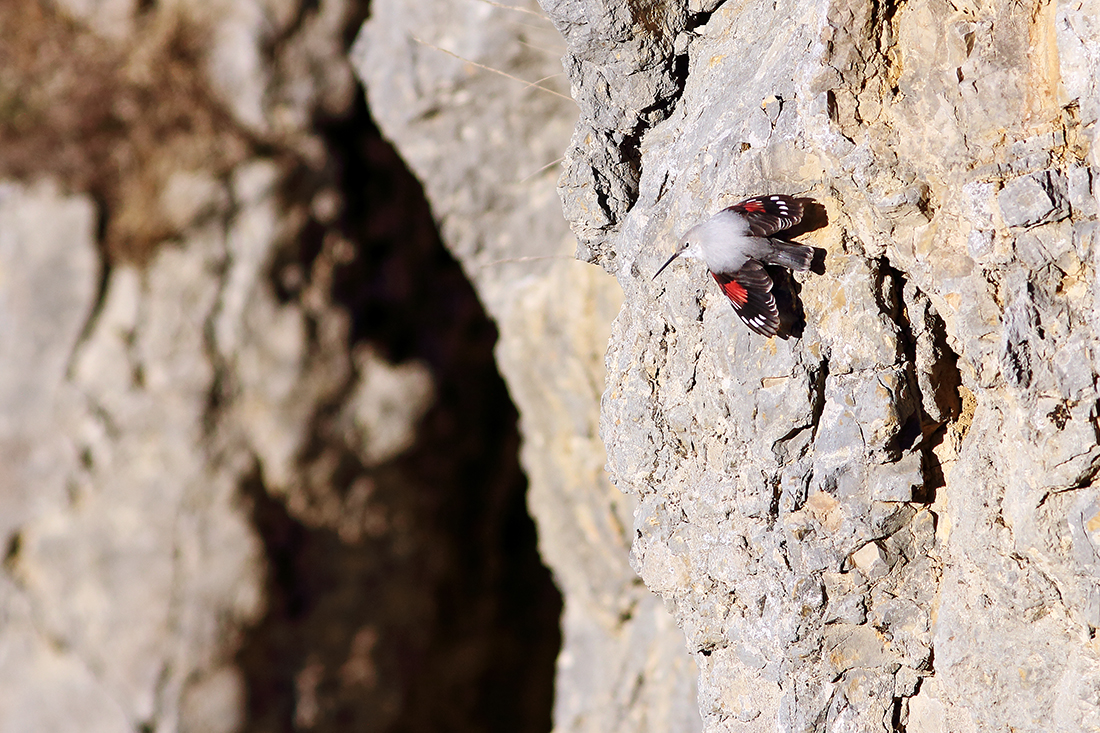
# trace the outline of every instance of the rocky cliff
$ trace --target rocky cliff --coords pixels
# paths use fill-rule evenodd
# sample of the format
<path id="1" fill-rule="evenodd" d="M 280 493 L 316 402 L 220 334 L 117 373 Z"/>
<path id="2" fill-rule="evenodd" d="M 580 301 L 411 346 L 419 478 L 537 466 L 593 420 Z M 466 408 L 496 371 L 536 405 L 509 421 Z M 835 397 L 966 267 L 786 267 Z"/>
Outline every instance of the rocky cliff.
<path id="1" fill-rule="evenodd" d="M 764 3 L 556 0 L 528 3 L 374 0 L 368 9 L 349 2 L 93 2 L 13 3 L 0 9 L 7 36 L 0 50 L 0 528 L 0 730 L 539 730 L 549 726 L 551 673 L 557 731 L 1079 731 L 1100 729 L 1100 422 L 1100 309 L 1096 125 L 1100 110 L 1098 3 Z M 761 192 L 802 196 L 811 214 L 795 235 L 821 251 L 818 266 L 781 284 L 794 325 L 786 338 L 764 339 L 745 329 L 699 263 L 680 263 L 650 280 L 684 230 L 726 205 Z M 557 597 L 534 549 L 520 464 L 542 555 L 563 595 Z M 371 115 L 422 184 L 428 200 L 372 124 Z M 357 105 L 352 68 L 366 86 L 369 110 Z"/>
<path id="2" fill-rule="evenodd" d="M 631 558 L 642 579 L 669 602 L 700 670 L 700 707 L 707 730 L 863 731 L 1090 730 L 1100 727 L 1097 565 L 1100 519 L 1097 375 L 1100 371 L 1097 215 L 1097 3 L 609 3 L 545 0 L 544 7 L 569 43 L 565 63 L 581 112 L 560 183 L 564 209 L 580 241 L 579 256 L 616 274 L 626 296 L 610 341 L 601 426 L 614 483 L 638 498 Z M 650 282 L 682 231 L 725 205 L 758 193 L 788 193 L 814 200 L 819 208 L 800 239 L 825 251 L 823 272 L 797 276 L 790 288 L 805 317 L 799 337 L 767 340 L 744 329 L 701 266 L 681 265 Z"/>

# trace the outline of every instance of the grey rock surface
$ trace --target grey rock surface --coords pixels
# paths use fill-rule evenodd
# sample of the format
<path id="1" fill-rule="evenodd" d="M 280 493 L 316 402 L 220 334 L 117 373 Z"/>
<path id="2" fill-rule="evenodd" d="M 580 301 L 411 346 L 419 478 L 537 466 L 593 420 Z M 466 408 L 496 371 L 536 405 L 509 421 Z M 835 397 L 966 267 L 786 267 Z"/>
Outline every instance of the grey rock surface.
<path id="1" fill-rule="evenodd" d="M 108 261 L 92 196 L 67 193 L 45 174 L 37 184 L 0 182 L 0 540 L 6 549 L 0 588 L 0 731 L 234 731 L 246 719 L 246 686 L 236 659 L 243 630 L 260 616 L 265 604 L 263 551 L 240 487 L 258 468 L 271 472 L 275 491 L 290 484 L 294 451 L 301 447 L 318 400 L 338 389 L 358 396 L 348 426 L 371 425 L 368 454 L 376 458 L 400 452 L 416 414 L 386 412 L 377 392 L 392 393 L 393 379 L 356 380 L 344 339 L 326 362 L 313 358 L 302 304 L 280 304 L 267 277 L 274 250 L 295 226 L 282 197 L 286 163 L 255 156 L 237 166 L 213 158 L 194 168 L 166 154 L 162 188 L 149 195 L 149 220 L 165 219 L 176 235 L 152 249 L 147 262 Z M 317 151 L 320 142 L 301 126 L 318 107 L 348 105 L 354 85 L 340 42 L 347 4 L 326 2 L 321 12 L 282 18 L 290 51 L 279 57 L 278 74 L 248 76 L 245 63 L 220 67 L 235 95 L 237 125 L 279 120 L 282 150 Z M 260 59 L 271 31 L 264 18 L 297 13 L 295 3 L 235 5 L 255 33 L 240 45 L 239 16 L 194 3 L 141 11 L 129 2 L 68 2 L 28 18 L 76 38 L 71 49 L 93 59 L 101 43 L 132 54 L 127 72 L 141 75 L 164 28 L 191 23 L 233 43 L 232 53 Z M 422 411 L 431 393 L 430 380 L 414 365 L 394 370 L 376 357 L 362 374 L 391 376 L 418 396 L 412 412 Z M 321 337 L 346 335 L 331 303 L 321 301 L 314 310 Z M 134 150 L 121 147 L 114 152 L 122 162 Z M 96 139 L 64 142 L 93 148 Z"/>
<path id="2" fill-rule="evenodd" d="M 1097 287 L 1095 122 L 1098 108 L 1096 3 L 885 6 L 840 0 L 810 6 L 713 3 L 683 12 L 657 3 L 643 17 L 596 2 L 544 2 L 569 45 L 566 64 L 582 112 L 561 186 L 565 212 L 586 253 L 618 277 L 627 298 L 612 333 L 601 427 L 615 484 L 638 497 L 632 560 L 647 585 L 668 600 L 700 668 L 700 706 L 707 731 L 876 731 L 1094 730 L 1100 725 L 1097 578 L 1091 547 L 1100 461 L 1097 392 L 1100 292 Z M 682 264 L 649 281 L 681 232 L 718 209 L 750 195 L 775 192 L 812 197 L 821 207 L 800 240 L 825 250 L 824 271 L 795 277 L 806 324 L 800 337 L 767 341 L 745 330 L 700 266 Z M 630 167 L 605 154 L 603 142 L 653 104 Z M 671 86 L 638 68 L 648 69 L 675 69 Z"/>
<path id="3" fill-rule="evenodd" d="M 203 350 L 205 319 L 217 302 L 216 282 L 204 269 L 216 264 L 216 237 L 196 238 L 190 248 L 167 249 L 144 274 L 129 266 L 113 269 L 97 308 L 98 257 L 94 249 L 95 217 L 86 197 L 64 197 L 49 188 L 5 185 L 0 237 L 4 242 L 4 272 L 17 273 L 5 285 L 5 330 L 13 339 L 4 362 L 18 391 L 6 399 L 4 512 L 8 553 L 3 598 L 8 621 L 4 625 L 4 703 L 0 726 L 5 730 L 70 730 L 82 720 L 94 730 L 129 730 L 140 720 L 158 720 L 178 726 L 183 691 L 215 674 L 221 682 L 206 692 L 235 691 L 240 708 L 240 684 L 234 669 L 226 671 L 225 635 L 254 616 L 260 605 L 257 540 L 235 503 L 237 465 L 194 460 L 205 453 L 202 410 L 213 372 Z M 25 363 L 38 364 L 29 384 L 17 385 Z"/>
<path id="4" fill-rule="evenodd" d="M 94 207 L 88 198 L 64 196 L 48 183 L 31 188 L 0 183 L 0 301 L 5 376 L 0 381 L 2 426 L 0 434 L 0 514 L 4 538 L 9 541 L 22 525 L 49 514 L 55 506 L 68 504 L 68 477 L 80 463 L 72 444 L 56 428 L 57 422 L 72 419 L 65 402 L 72 396 L 65 378 L 95 297 L 98 263 L 93 240 L 95 222 Z M 25 592 L 6 575 L 0 581 L 0 649 L 0 704 L 6 730 L 59 730 L 76 719 L 88 720 L 91 731 L 124 730 L 128 712 L 113 699 L 108 684 L 78 656 L 61 649 L 43 626 L 41 599 Z"/>
<path id="5" fill-rule="evenodd" d="M 510 8 L 477 1 L 416 3 L 386 0 L 372 4 L 372 15 L 356 43 L 352 60 L 367 88 L 371 112 L 423 182 L 447 245 L 464 266 L 500 331 L 496 357 L 520 413 L 523 464 L 530 481 L 528 502 L 539 529 L 540 550 L 565 598 L 554 717 L 556 731 L 695 730 L 701 724 L 695 709 L 694 664 L 683 652 L 683 640 L 660 600 L 639 584 L 628 563 L 633 502 L 610 486 L 604 471 L 605 454 L 598 435 L 598 399 L 604 383 L 603 357 L 611 322 L 623 298 L 618 284 L 597 269 L 571 260 L 574 245 L 555 194 L 556 160 L 567 142 L 577 114 L 560 81 L 560 38 L 533 2 Z M 636 125 L 625 112 L 615 111 L 624 126 Z M 609 161 L 622 159 L 608 142 Z"/>
<path id="6" fill-rule="evenodd" d="M 542 4 L 571 49 L 563 60 L 581 115 L 565 157 L 565 170 L 560 180 L 567 216 L 578 239 L 578 259 L 603 263 L 615 253 L 599 246 L 601 234 L 614 227 L 638 197 L 641 139 L 648 129 L 663 119 L 682 90 L 681 70 L 677 68 L 688 20 L 687 9 L 680 3 L 579 2 L 575 0 L 553 0 Z"/>

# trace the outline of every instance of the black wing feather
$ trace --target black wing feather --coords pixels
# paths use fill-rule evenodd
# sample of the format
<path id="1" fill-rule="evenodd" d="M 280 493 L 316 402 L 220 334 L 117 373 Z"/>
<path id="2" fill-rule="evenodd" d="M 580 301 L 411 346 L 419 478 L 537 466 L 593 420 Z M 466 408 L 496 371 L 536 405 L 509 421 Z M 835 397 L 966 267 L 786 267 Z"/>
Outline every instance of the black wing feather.
<path id="1" fill-rule="evenodd" d="M 728 208 L 744 217 L 749 225 L 752 236 L 767 237 L 796 225 L 800 222 L 803 216 L 803 203 L 794 198 L 786 195 L 769 195 L 749 198 Z"/>
<path id="2" fill-rule="evenodd" d="M 723 274 L 713 274 L 721 286 L 725 282 L 734 281 L 743 288 L 746 294 L 744 303 L 740 304 L 731 297 L 731 303 L 738 316 L 754 332 L 767 337 L 776 336 L 780 323 L 778 310 L 772 291 L 773 283 L 770 276 L 761 264 L 750 259 L 741 269 L 731 275 Z"/>

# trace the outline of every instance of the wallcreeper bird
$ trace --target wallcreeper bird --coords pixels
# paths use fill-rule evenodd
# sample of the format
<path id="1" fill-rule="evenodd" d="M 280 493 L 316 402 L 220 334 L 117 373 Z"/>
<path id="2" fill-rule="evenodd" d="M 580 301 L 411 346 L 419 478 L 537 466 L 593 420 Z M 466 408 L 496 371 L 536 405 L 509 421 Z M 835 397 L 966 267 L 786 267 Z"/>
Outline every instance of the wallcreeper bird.
<path id="1" fill-rule="evenodd" d="M 654 275 L 654 279 L 677 257 L 703 260 L 720 287 L 730 300 L 737 315 L 756 333 L 770 337 L 778 333 L 780 323 L 778 310 L 772 292 L 773 282 L 763 264 L 776 265 L 799 271 L 810 269 L 815 251 L 811 247 L 780 239 L 773 236 L 798 224 L 803 218 L 803 203 L 787 195 L 771 195 L 750 198 L 722 210 L 706 221 L 691 228 L 680 240 L 677 250 Z"/>

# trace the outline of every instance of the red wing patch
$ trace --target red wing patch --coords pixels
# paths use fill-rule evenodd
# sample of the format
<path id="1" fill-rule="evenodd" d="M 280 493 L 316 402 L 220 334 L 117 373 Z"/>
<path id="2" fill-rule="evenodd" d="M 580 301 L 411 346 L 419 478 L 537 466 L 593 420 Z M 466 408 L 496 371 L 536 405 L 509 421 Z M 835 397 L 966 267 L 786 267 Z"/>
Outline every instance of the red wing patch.
<path id="1" fill-rule="evenodd" d="M 716 274 L 712 273 L 712 275 L 723 291 L 735 306 L 742 306 L 746 304 L 748 300 L 748 291 L 739 283 L 734 279 L 727 279 Z"/>
<path id="2" fill-rule="evenodd" d="M 803 216 L 803 203 L 785 194 L 749 198 L 728 208 L 740 213 L 749 224 L 750 233 L 755 236 L 767 237 L 796 225 L 800 222 Z"/>
<path id="3" fill-rule="evenodd" d="M 749 328 L 758 334 L 769 337 L 774 336 L 778 333 L 780 323 L 778 309 L 771 291 L 773 284 L 771 278 L 761 264 L 750 259 L 740 270 L 731 274 L 721 273 L 712 273 L 713 277 L 730 300 L 736 313 Z"/>

